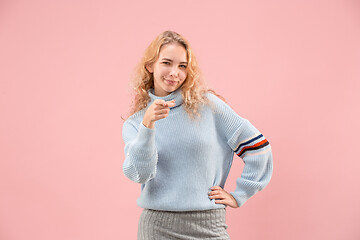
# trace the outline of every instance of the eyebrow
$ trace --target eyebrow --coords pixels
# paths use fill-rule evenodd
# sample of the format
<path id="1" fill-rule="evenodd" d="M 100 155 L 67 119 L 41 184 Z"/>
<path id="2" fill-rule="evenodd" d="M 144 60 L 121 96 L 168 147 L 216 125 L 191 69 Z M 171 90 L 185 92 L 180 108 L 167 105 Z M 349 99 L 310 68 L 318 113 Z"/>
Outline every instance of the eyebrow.
<path id="1" fill-rule="evenodd" d="M 173 62 L 173 60 L 166 58 L 162 58 L 162 60 L 166 60 L 172 62 Z M 180 62 L 180 64 L 187 64 L 187 62 Z"/>

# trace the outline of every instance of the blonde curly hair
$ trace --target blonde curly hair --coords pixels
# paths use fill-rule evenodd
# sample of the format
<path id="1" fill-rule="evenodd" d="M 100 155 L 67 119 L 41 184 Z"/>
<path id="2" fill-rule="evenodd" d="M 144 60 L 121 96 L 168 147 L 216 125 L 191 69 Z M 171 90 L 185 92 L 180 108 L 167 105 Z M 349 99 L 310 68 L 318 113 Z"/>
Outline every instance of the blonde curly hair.
<path id="1" fill-rule="evenodd" d="M 184 108 L 191 118 L 199 117 L 199 110 L 201 106 L 208 103 L 208 100 L 205 95 L 206 92 L 211 92 L 224 100 L 220 95 L 216 94 L 214 90 L 208 89 L 205 85 L 200 76 L 200 71 L 198 64 L 188 41 L 181 35 L 173 31 L 165 31 L 156 37 L 151 43 L 145 51 L 141 60 L 138 64 L 131 82 L 134 93 L 134 97 L 129 115 L 130 116 L 139 111 L 147 107 L 150 100 L 148 93 L 149 89 L 154 88 L 154 81 L 153 74 L 148 71 L 146 67 L 154 63 L 158 59 L 162 46 L 169 44 L 179 44 L 184 47 L 187 53 L 187 76 L 184 82 L 181 86 Z"/>

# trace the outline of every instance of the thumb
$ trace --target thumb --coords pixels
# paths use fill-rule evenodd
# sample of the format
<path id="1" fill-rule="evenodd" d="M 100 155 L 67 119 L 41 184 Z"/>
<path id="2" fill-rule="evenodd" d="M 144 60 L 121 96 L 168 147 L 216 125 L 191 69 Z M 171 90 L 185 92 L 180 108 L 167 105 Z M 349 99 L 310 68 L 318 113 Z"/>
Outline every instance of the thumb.
<path id="1" fill-rule="evenodd" d="M 163 106 L 167 103 L 164 101 L 165 100 L 160 99 L 156 99 L 153 104 Z"/>

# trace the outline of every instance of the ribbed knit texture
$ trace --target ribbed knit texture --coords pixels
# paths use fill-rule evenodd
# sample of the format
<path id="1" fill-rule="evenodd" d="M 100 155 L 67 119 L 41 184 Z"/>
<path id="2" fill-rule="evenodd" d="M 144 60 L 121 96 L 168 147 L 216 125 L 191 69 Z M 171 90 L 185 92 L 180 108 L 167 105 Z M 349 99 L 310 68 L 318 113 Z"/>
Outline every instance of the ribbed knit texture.
<path id="1" fill-rule="evenodd" d="M 226 230 L 227 229 L 226 218 L 226 209 L 216 209 L 200 211 L 182 212 L 175 212 L 163 211 L 144 209 L 139 219 L 138 236 L 138 240 L 166 240 L 173 239 L 192 240 L 196 239 L 203 240 L 209 239 L 214 240 L 229 240 L 230 238 Z"/>
<path id="2" fill-rule="evenodd" d="M 164 99 L 166 102 L 176 98 L 176 106 L 171 108 L 168 117 L 157 121 L 153 129 L 145 127 L 142 123 L 143 117 L 147 108 L 140 111 L 131 116 L 123 124 L 123 137 L 125 144 L 125 160 L 123 164 L 124 174 L 130 179 L 141 184 L 141 194 L 137 201 L 138 205 L 143 208 L 171 211 L 188 211 L 226 208 L 224 204 L 215 204 L 215 199 L 209 199 L 208 194 L 210 187 L 217 185 L 224 187 L 235 153 L 242 158 L 245 164 L 241 175 L 236 181 L 237 185 L 235 191 L 231 192 L 239 206 L 243 205 L 249 198 L 268 184 L 272 175 L 272 153 L 270 144 L 262 134 L 247 120 L 239 116 L 223 101 L 211 93 L 206 94 L 211 103 L 201 108 L 201 117 L 193 121 L 184 110 L 182 97 L 180 89 L 164 97 L 155 96 L 152 88 L 148 93 L 151 99 L 150 106 L 155 99 Z"/>

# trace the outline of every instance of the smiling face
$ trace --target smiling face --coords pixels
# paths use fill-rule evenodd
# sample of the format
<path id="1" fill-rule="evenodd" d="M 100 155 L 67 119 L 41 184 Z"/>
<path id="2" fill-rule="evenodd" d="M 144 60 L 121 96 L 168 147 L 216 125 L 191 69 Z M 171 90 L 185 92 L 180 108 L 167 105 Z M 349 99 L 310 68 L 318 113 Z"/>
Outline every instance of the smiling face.
<path id="1" fill-rule="evenodd" d="M 162 46 L 159 55 L 158 59 L 151 65 L 147 66 L 148 72 L 153 73 L 154 83 L 154 92 L 156 96 L 166 96 L 180 87 L 185 80 L 187 76 L 187 53 L 185 48 L 179 44 L 173 43 Z"/>

